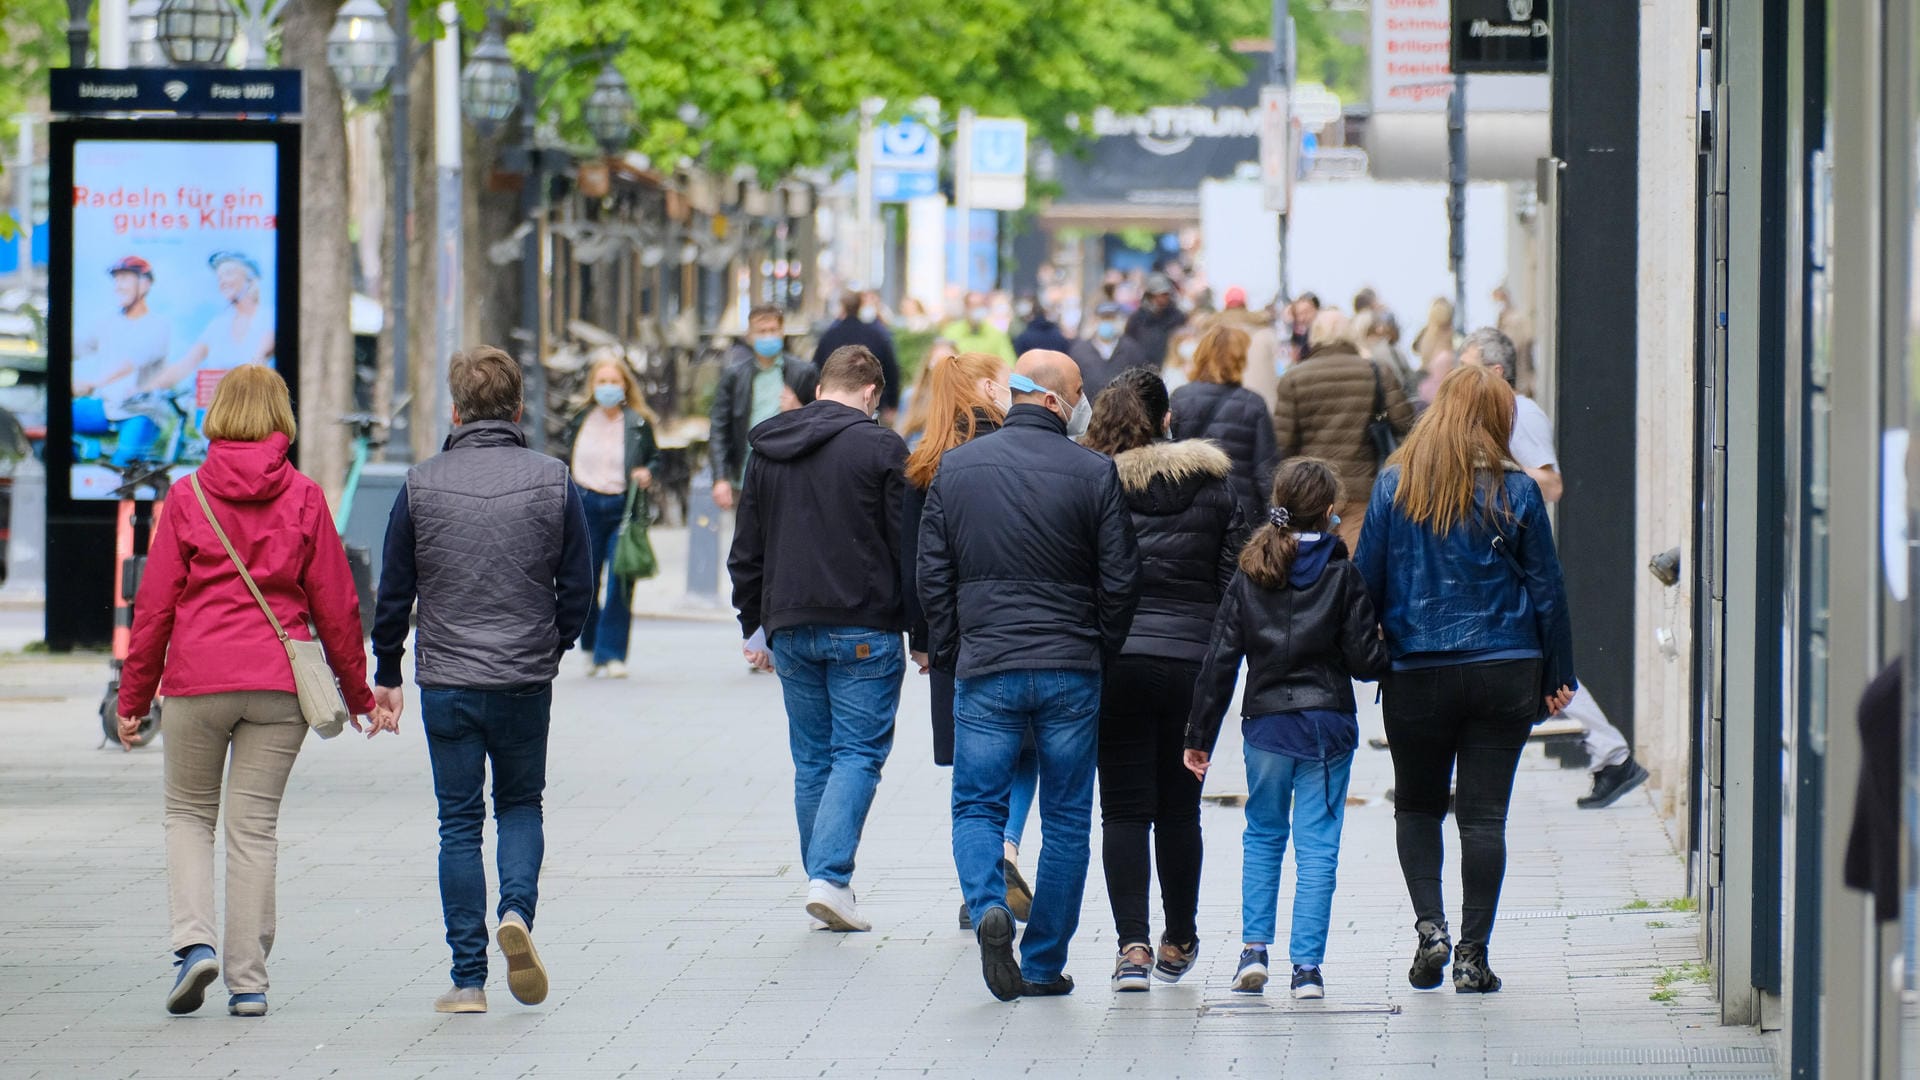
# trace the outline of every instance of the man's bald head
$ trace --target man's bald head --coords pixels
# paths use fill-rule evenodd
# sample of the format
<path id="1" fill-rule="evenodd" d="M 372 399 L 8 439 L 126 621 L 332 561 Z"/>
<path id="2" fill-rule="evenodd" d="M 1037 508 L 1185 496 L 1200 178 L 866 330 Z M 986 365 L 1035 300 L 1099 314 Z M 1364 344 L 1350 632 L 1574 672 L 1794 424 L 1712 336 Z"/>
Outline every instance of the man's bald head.
<path id="1" fill-rule="evenodd" d="M 1058 397 L 1062 405 L 1069 408 L 1081 398 L 1082 378 L 1078 365 L 1068 356 L 1057 351 L 1036 349 L 1028 351 L 1019 358 L 1014 373 L 1023 376 Z M 1042 403 L 1045 393 L 1016 393 L 1014 398 L 1032 403 Z"/>

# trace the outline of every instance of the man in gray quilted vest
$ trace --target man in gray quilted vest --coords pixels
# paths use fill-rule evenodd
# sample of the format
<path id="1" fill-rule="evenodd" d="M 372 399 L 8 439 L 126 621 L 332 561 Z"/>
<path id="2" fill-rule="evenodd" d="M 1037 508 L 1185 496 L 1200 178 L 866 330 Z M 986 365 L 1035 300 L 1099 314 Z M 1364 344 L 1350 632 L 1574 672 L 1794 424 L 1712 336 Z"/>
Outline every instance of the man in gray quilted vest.
<path id="1" fill-rule="evenodd" d="M 486 771 L 491 764 L 498 847 L 498 942 L 508 965 L 508 988 L 522 1004 L 539 1004 L 548 994 L 548 977 L 531 940 L 544 844 L 542 809 L 552 686 L 562 656 L 581 632 L 595 593 L 583 504 L 560 460 L 530 450 L 521 427 L 522 385 L 519 363 L 499 348 L 481 347 L 453 356 L 449 372 L 454 429 L 441 453 L 414 467 L 390 514 L 373 636 L 379 713 L 396 719 L 404 707 L 401 666 L 411 613 L 417 608 L 416 671 L 440 820 L 439 878 L 447 940 L 453 955 L 452 988 L 435 1002 L 437 1012 L 486 1012 L 486 880 L 481 851 Z"/>

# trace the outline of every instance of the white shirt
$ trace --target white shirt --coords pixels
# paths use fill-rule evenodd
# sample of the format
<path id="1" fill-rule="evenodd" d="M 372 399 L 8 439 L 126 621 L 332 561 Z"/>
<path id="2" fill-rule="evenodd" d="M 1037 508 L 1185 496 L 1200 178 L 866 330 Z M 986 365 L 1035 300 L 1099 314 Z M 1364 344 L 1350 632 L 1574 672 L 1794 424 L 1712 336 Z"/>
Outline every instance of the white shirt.
<path id="1" fill-rule="evenodd" d="M 1532 470 L 1550 467 L 1558 470 L 1558 464 L 1551 421 L 1537 403 L 1526 395 L 1516 395 L 1516 413 L 1509 448 L 1510 455 L 1523 469 Z"/>
<path id="2" fill-rule="evenodd" d="M 88 381 L 102 377 L 123 366 L 131 365 L 133 371 L 111 383 L 95 387 L 95 395 L 103 401 L 108 419 L 126 419 L 120 404 L 138 388 L 141 381 L 150 376 L 165 362 L 170 343 L 170 329 L 165 319 L 151 313 L 132 319 L 123 312 L 117 312 L 101 323 L 94 337 L 81 343 L 80 352 L 90 353 L 79 381 Z"/>

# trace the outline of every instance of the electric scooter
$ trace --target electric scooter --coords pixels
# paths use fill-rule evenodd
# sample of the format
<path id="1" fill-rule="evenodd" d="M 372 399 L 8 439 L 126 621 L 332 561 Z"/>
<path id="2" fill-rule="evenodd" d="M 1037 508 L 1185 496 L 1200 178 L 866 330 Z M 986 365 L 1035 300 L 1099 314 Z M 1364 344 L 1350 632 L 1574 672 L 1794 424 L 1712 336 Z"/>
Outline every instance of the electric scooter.
<path id="1" fill-rule="evenodd" d="M 115 570 L 115 603 L 110 676 L 99 710 L 104 738 L 102 746 L 119 741 L 118 698 L 123 667 L 129 651 L 135 599 L 148 558 L 135 554 L 136 531 L 144 524 L 149 538 L 154 535 L 163 514 L 170 486 L 169 463 L 139 462 L 123 467 L 124 483 L 113 492 L 120 499 L 116 523 Z M 148 744 L 160 733 L 161 705 L 157 698 L 131 741 L 136 747 Z M 141 493 L 152 491 L 151 508 L 143 518 L 139 511 Z"/>

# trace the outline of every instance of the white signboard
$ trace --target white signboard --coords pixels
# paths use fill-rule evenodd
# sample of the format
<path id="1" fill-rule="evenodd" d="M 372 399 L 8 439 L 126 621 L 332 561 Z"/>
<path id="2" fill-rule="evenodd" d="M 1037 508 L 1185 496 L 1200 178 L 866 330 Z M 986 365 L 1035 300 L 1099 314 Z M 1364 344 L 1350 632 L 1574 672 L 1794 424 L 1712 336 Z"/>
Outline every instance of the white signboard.
<path id="1" fill-rule="evenodd" d="M 1449 0 L 1372 0 L 1371 67 L 1372 108 L 1375 113 L 1404 112 L 1445 113 L 1454 78 L 1449 63 L 1451 6 Z M 1542 75 L 1470 75 L 1467 96 L 1470 112 L 1546 112 L 1550 103 L 1550 77 Z"/>
<path id="2" fill-rule="evenodd" d="M 1259 157 L 1263 207 L 1269 211 L 1283 213 L 1287 211 L 1292 177 L 1292 147 L 1294 142 L 1287 89 L 1283 86 L 1266 86 L 1261 89 L 1259 109 L 1260 117 L 1260 144 Z"/>
<path id="3" fill-rule="evenodd" d="M 874 166 L 878 169 L 894 169 L 908 171 L 936 171 L 939 166 L 940 139 L 925 125 L 909 118 L 895 123 L 880 125 L 874 129 Z"/>

